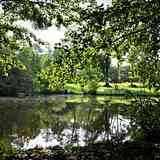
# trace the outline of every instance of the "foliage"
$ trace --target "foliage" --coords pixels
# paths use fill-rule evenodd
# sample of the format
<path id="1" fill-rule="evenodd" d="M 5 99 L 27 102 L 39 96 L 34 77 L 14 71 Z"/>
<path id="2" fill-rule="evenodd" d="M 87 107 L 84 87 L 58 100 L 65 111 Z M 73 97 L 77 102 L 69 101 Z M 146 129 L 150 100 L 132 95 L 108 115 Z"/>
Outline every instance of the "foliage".
<path id="1" fill-rule="evenodd" d="M 117 77 L 116 81 L 120 82 L 121 74 L 121 65 L 125 55 L 130 65 L 130 71 L 129 78 L 131 83 L 136 80 L 140 80 L 148 85 L 149 88 L 154 87 L 158 90 L 160 85 L 160 72 L 158 68 L 160 63 L 159 50 L 159 12 L 160 6 L 159 1 L 155 0 L 148 1 L 142 0 L 138 1 L 120 0 L 113 1 L 112 6 L 98 5 L 96 1 L 79 1 L 70 0 L 66 1 L 59 0 L 53 1 L 29 1 L 25 0 L 22 2 L 15 0 L 3 0 L 0 4 L 1 5 L 0 20 L 0 31 L 1 37 L 0 52 L 2 53 L 0 57 L 0 63 L 1 67 L 0 74 L 6 74 L 13 67 L 18 67 L 19 59 L 32 75 L 34 85 L 41 90 L 64 90 L 64 85 L 67 83 L 80 83 L 82 88 L 90 81 L 98 81 L 103 79 L 107 83 L 109 76 L 110 58 L 116 57 L 118 61 L 117 72 L 116 71 Z M 46 61 L 44 56 L 39 56 L 26 48 L 34 43 L 44 43 L 36 38 L 34 34 L 17 24 L 25 21 L 30 21 L 36 29 L 45 29 L 53 24 L 57 25 L 59 27 L 62 25 L 67 26 L 67 31 L 65 34 L 65 38 L 61 43 L 56 46 L 53 54 L 46 54 Z M 23 61 L 25 56 L 27 57 L 27 62 Z M 16 56 L 17 51 L 20 53 Z"/>
<path id="2" fill-rule="evenodd" d="M 69 66 L 73 66 L 72 63 L 72 59 L 69 57 L 73 55 L 69 52 L 65 53 L 63 49 L 56 49 L 50 57 L 47 58 L 45 64 L 46 62 L 44 69 L 43 66 L 39 75 L 39 79 L 42 86 L 42 90 L 46 88 L 52 91 L 59 91 L 64 88 L 64 84 L 72 79 L 72 75 L 74 74 L 74 71 L 72 67 Z"/>
<path id="3" fill-rule="evenodd" d="M 107 18 L 110 24 L 109 28 L 112 32 L 113 34 L 111 40 L 112 38 L 112 44 L 114 47 L 116 51 L 119 47 L 123 46 L 123 52 L 127 50 L 130 55 L 130 49 L 133 45 L 136 48 L 140 48 L 140 49 L 137 54 L 137 51 L 136 53 L 137 57 L 143 60 L 143 57 L 145 57 L 149 60 L 144 64 L 143 62 L 143 71 L 147 71 L 149 73 L 143 75 L 142 71 L 140 75 L 140 76 L 143 80 L 144 76 L 149 82 L 150 80 L 149 84 L 153 83 L 157 83 L 159 86 L 159 80 L 152 75 L 151 72 L 157 74 L 155 70 L 154 69 L 154 65 L 158 65 L 156 61 L 159 61 L 159 40 L 160 36 L 159 31 L 159 22 L 158 20 L 160 16 L 159 13 L 160 6 L 160 2 L 156 0 L 147 1 L 143 0 L 138 1 L 136 0 L 132 1 L 120 0 L 116 0 L 118 1 L 113 1 L 113 6 L 108 9 Z"/>
<path id="4" fill-rule="evenodd" d="M 38 54 L 34 49 L 35 48 L 28 47 L 25 47 L 21 48 L 18 52 L 16 56 L 17 58 L 24 67 L 26 71 L 30 76 L 33 82 L 33 85 L 34 91 L 39 91 L 39 87 L 40 89 L 38 78 L 39 78 L 39 74 L 41 70 L 42 67 L 43 69 L 43 63 L 41 62 L 42 57 L 39 55 Z"/>
<path id="5" fill-rule="evenodd" d="M 77 49 L 80 53 L 86 48 L 92 47 L 96 49 L 96 53 L 103 49 L 106 53 L 106 55 L 116 55 L 118 62 L 118 80 L 119 78 L 119 70 L 123 57 L 127 55 L 129 62 L 131 65 L 131 81 L 139 76 L 142 81 L 148 82 L 148 87 L 152 86 L 153 83 L 159 86 L 159 70 L 155 71 L 154 66 L 157 66 L 157 62 L 159 65 L 159 11 L 160 7 L 159 1 L 155 0 L 147 1 L 143 0 L 137 1 L 116 0 L 118 1 L 113 1 L 112 6 L 105 8 L 103 5 L 99 6 L 95 4 L 87 7 L 77 11 L 77 15 L 79 15 L 79 19 L 76 22 L 72 19 L 74 23 L 76 23 L 75 27 L 73 27 L 67 32 L 65 41 L 68 41 L 68 44 Z M 142 65 L 141 61 L 146 62 Z M 151 72 L 156 73 L 154 76 Z M 138 57 L 138 61 L 136 61 L 136 57 Z M 149 72 L 144 73 L 148 70 Z M 148 61 L 146 61 L 147 57 Z M 146 67 L 139 67 L 144 66 Z M 151 71 L 154 70 L 154 72 Z"/>
<path id="6" fill-rule="evenodd" d="M 99 86 L 98 85 L 97 81 L 93 80 L 89 80 L 91 81 L 88 81 L 87 86 L 87 91 L 83 91 L 86 93 L 93 94 L 93 95 L 97 93 L 98 92 L 96 92 Z"/>
<path id="7" fill-rule="evenodd" d="M 1 49 L 0 50 L 0 75 L 7 75 L 7 72 L 11 69 L 15 67 L 22 68 L 23 70 L 23 68 L 22 64 L 18 61 L 15 54 L 15 50 L 12 50 L 8 48 L 5 49 L 3 48 Z"/>
<path id="8" fill-rule="evenodd" d="M 44 86 L 53 91 L 64 90 L 64 85 L 68 83 L 79 83 L 83 90 L 83 87 L 89 83 L 89 81 L 99 81 L 101 78 L 101 74 L 100 69 L 97 63 L 93 63 L 96 61 L 96 57 L 89 56 L 96 53 L 95 52 L 94 48 L 85 49 L 80 58 L 74 49 L 65 49 L 64 46 L 60 46 L 55 49 L 50 58 L 51 61 L 49 62 L 45 68 L 42 68 L 40 75 L 40 82 L 41 82 L 47 85 L 48 86 Z"/>
<path id="9" fill-rule="evenodd" d="M 69 49 L 73 50 L 73 55 L 77 60 L 79 66 L 77 66 L 75 77 L 76 77 L 74 81 L 79 83 L 82 84 L 82 88 L 90 81 L 98 80 L 102 79 L 106 81 L 107 84 L 108 80 L 108 72 L 110 64 L 110 54 L 107 48 L 107 46 L 101 46 L 104 42 L 105 41 L 104 36 L 106 36 L 103 31 L 105 27 L 105 20 L 102 20 L 102 18 L 105 18 L 105 10 L 102 6 L 98 6 L 96 2 L 95 4 L 94 2 L 92 3 L 87 5 L 83 7 L 76 11 L 76 15 L 78 16 L 76 20 L 72 19 L 71 19 L 73 24 L 69 26 L 67 31 L 65 35 L 65 39 L 61 43 L 67 45 Z M 93 72 L 95 72 L 95 76 L 94 77 Z"/>
<path id="10" fill-rule="evenodd" d="M 138 68 L 138 73 L 140 76 L 140 78 L 142 82 L 147 84 L 150 90 L 152 87 L 156 87 L 157 89 L 157 91 L 160 87 L 160 60 L 158 55 L 158 57 L 156 56 L 152 57 L 154 56 L 147 54 L 143 56 L 138 65 L 139 69 Z"/>
<path id="11" fill-rule="evenodd" d="M 71 20 L 69 20 L 72 16 L 72 19 L 76 19 L 75 12 L 75 10 L 79 10 L 80 6 L 83 3 L 87 3 L 84 1 L 77 0 L 75 1 L 69 0 L 66 2 L 61 0 L 51 1 L 38 1 L 26 0 L 22 1 L 12 0 L 2 0 L 0 3 L 0 50 L 2 49 L 3 50 L 7 48 L 11 49 L 13 55 L 16 53 L 14 52 L 18 50 L 23 46 L 32 46 L 34 42 L 35 43 L 38 43 L 45 44 L 42 40 L 38 39 L 35 35 L 25 28 L 18 24 L 21 24 L 26 21 L 28 21 L 37 29 L 45 29 L 50 26 L 54 24 L 59 28 L 62 24 L 66 26 L 70 24 Z M 9 71 L 8 70 L 7 63 L 5 58 L 4 58 L 2 63 L 5 68 L 4 68 L 3 72 Z M 12 60 L 14 56 L 7 56 L 7 57 L 10 61 L 14 61 Z M 2 53 L 2 57 L 5 56 L 5 53 Z"/>
<path id="12" fill-rule="evenodd" d="M 12 149 L 11 146 L 10 142 L 7 141 L 9 140 L 4 137 L 1 137 L 0 142 L 0 152 L 1 160 L 6 160 L 9 156 L 14 155 L 17 153 L 16 150 L 17 149 Z"/>
<path id="13" fill-rule="evenodd" d="M 21 93 L 24 93 L 24 95 L 31 95 L 33 91 L 32 80 L 29 74 L 24 71 L 22 71 L 17 68 L 12 68 L 11 70 L 10 68 L 10 72 L 9 70 L 8 76 L 1 76 L 0 79 L 0 95 L 3 96 L 16 96 Z"/>
<path id="14" fill-rule="evenodd" d="M 147 98 L 138 98 L 129 108 L 129 113 L 131 120 L 131 128 L 132 126 L 131 132 L 134 134 L 132 135 L 134 138 L 138 138 L 140 137 L 147 141 L 156 142 L 158 142 L 159 138 L 159 134 L 160 128 L 159 129 L 160 124 L 159 115 L 160 117 L 159 101 L 160 103 L 159 99 Z"/>
<path id="15" fill-rule="evenodd" d="M 149 88 L 153 83 L 159 86 L 159 79 L 152 75 L 151 72 L 154 73 L 156 72 L 156 77 L 159 77 L 159 71 L 152 72 L 153 67 L 148 63 L 154 63 L 157 67 L 157 61 L 159 61 L 158 46 L 159 46 L 158 39 L 159 36 L 158 19 L 159 2 L 154 0 L 145 2 L 144 0 L 131 2 L 131 1 L 120 0 L 113 2 L 112 6 L 105 8 L 103 5 L 99 6 L 95 3 L 76 11 L 78 16 L 77 20 L 72 19 L 73 24 L 74 23 L 66 34 L 64 42 L 77 51 L 75 53 L 82 56 L 86 48 L 94 48 L 98 54 L 102 50 L 106 55 L 106 57 L 110 56 L 116 56 L 118 60 L 118 81 L 120 81 L 120 65 L 123 60 L 123 56 L 127 56 L 128 61 L 131 65 L 131 73 L 130 78 L 131 82 L 138 79 L 139 80 L 138 76 L 140 76 L 141 81 L 149 82 L 148 83 Z M 145 67 L 142 68 L 141 61 L 146 62 L 142 60 L 146 57 L 150 60 L 145 63 Z M 143 72 L 147 68 L 150 72 Z M 136 57 L 138 57 L 138 61 L 136 61 Z M 96 56 L 94 54 L 90 56 Z"/>

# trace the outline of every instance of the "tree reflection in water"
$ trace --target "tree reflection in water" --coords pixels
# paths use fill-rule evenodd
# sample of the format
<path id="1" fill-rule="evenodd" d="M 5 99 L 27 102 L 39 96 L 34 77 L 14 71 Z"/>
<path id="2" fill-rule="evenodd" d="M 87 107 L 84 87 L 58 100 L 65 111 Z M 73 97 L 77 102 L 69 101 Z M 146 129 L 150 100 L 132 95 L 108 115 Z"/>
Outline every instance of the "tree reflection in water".
<path id="1" fill-rule="evenodd" d="M 97 97 L 84 97 L 78 96 L 74 97 L 56 96 L 52 96 L 50 97 L 43 97 L 25 100 L 20 99 L 14 100 L 10 103 L 3 101 L 0 105 L 0 141 L 7 139 L 7 143 L 15 147 L 29 149 L 38 146 L 45 147 L 58 145 L 63 146 L 67 144 L 78 145 L 82 146 L 86 144 L 91 143 L 98 141 L 110 140 L 123 141 L 127 136 L 129 121 L 125 115 L 120 112 L 121 108 L 125 108 L 126 104 L 120 103 L 113 103 L 111 96 L 105 100 L 97 100 Z"/>

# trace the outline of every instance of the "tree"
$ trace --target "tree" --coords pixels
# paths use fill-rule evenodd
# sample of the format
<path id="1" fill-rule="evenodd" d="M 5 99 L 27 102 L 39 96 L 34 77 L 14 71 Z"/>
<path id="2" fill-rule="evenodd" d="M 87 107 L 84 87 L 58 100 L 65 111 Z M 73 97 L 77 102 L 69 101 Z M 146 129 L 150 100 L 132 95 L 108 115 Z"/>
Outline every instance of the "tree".
<path id="1" fill-rule="evenodd" d="M 136 47 L 140 47 L 144 54 L 147 59 L 154 64 L 156 64 L 159 59 L 159 52 L 160 26 L 160 20 L 159 22 L 160 16 L 159 12 L 160 8 L 160 1 L 156 0 L 152 0 L 148 1 L 144 0 L 136 0 L 132 1 L 128 0 L 115 0 L 114 2 L 113 0 L 113 4 L 107 11 L 107 21 L 109 21 L 109 26 L 108 28 L 113 34 L 111 38 L 112 43 L 112 47 L 116 49 L 120 47 L 122 45 L 124 45 L 127 51 L 131 48 L 132 45 Z M 151 82 L 152 81 L 156 81 L 154 82 L 159 84 L 159 80 L 158 82 L 157 79 L 152 78 Z M 149 72 L 153 69 L 150 64 Z M 139 54 L 138 53 L 137 57 L 143 55 Z"/>
<path id="2" fill-rule="evenodd" d="M 143 99 L 139 98 L 133 101 L 133 103 L 129 106 L 128 110 L 129 116 L 131 120 L 130 124 L 131 128 L 130 127 L 131 135 L 134 139 L 139 138 L 140 138 L 147 141 L 153 142 L 157 142 L 159 139 L 159 133 L 160 129 L 159 124 L 160 124 L 159 117 L 160 110 L 159 105 L 159 99 L 155 99 L 150 97 L 148 97 Z"/>
<path id="3" fill-rule="evenodd" d="M 106 53 L 105 53 L 101 55 L 100 56 L 100 67 L 103 74 L 104 79 L 105 83 L 106 84 L 104 85 L 108 87 L 109 85 L 109 81 L 108 83 L 109 77 L 109 72 L 111 61 L 111 60 L 110 56 L 106 55 Z"/>
<path id="4" fill-rule="evenodd" d="M 75 14 L 76 11 L 80 9 L 81 5 L 86 3 L 94 3 L 94 1 L 78 0 L 70 0 L 66 1 L 60 0 L 50 1 L 46 0 L 42 1 L 22 0 L 24 1 L 16 0 L 1 0 L 0 5 L 1 9 L 0 16 L 0 21 L 1 37 L 0 41 L 3 43 L 0 45 L 6 45 L 10 43 L 11 41 L 11 37 L 16 37 L 15 40 L 21 40 L 23 39 L 28 41 L 31 43 L 32 42 L 30 38 L 37 40 L 34 34 L 27 31 L 27 30 L 20 26 L 18 26 L 16 22 L 21 21 L 29 21 L 34 24 L 33 25 L 35 28 L 44 29 L 54 24 L 59 27 L 61 26 L 59 25 L 66 25 L 64 26 L 71 24 L 71 21 L 76 19 L 77 17 Z M 7 33 L 12 32 L 13 34 L 10 38 Z"/>
<path id="5" fill-rule="evenodd" d="M 67 2 L 62 0 L 49 1 L 47 0 L 42 1 L 22 0 L 24 1 L 16 0 L 1 0 L 0 3 L 0 50 L 4 56 L 7 53 L 3 53 L 6 48 L 11 49 L 9 50 L 13 51 L 12 55 L 14 56 L 15 55 L 15 51 L 19 49 L 23 46 L 32 46 L 33 42 L 35 42 L 45 44 L 41 40 L 37 39 L 35 35 L 19 25 L 16 23 L 19 22 L 30 21 L 33 25 L 35 28 L 44 29 L 54 24 L 59 27 L 62 25 L 66 25 L 65 26 L 70 24 L 70 17 L 72 17 L 72 19 L 76 19 L 75 16 L 75 10 L 79 10 L 80 4 L 85 3 L 85 0 L 84 1 L 76 0 L 68 0 Z M 3 65 L 4 67 L 6 64 L 6 60 L 2 55 L 2 57 Z M 12 59 L 12 56 L 8 55 L 7 59 Z M 6 70 L 2 70 L 2 72 L 6 72 Z M 11 66 L 13 66 L 13 63 L 10 63 Z"/>
<path id="6" fill-rule="evenodd" d="M 98 54 L 99 50 L 104 50 L 107 56 L 110 56 L 113 50 L 117 52 L 118 58 L 127 53 L 131 54 L 129 49 L 133 46 L 142 50 L 137 55 L 141 57 L 142 55 L 141 61 L 146 56 L 149 61 L 157 66 L 160 58 L 159 53 L 160 25 L 159 18 L 160 2 L 157 0 L 152 0 L 148 1 L 144 0 L 114 0 L 111 6 L 106 8 L 102 5 L 98 6 L 96 1 L 88 1 L 72 0 L 64 1 L 60 0 L 52 1 L 32 1 L 24 0 L 22 3 L 17 0 L 1 0 L 2 11 L 0 14 L 1 19 L 0 28 L 1 37 L 0 40 L 2 42 L 0 45 L 2 49 L 8 48 L 15 51 L 19 49 L 19 44 L 26 43 L 31 45 L 33 40 L 38 41 L 34 35 L 35 34 L 30 33 L 25 29 L 16 25 L 16 22 L 22 20 L 29 20 L 34 23 L 35 27 L 43 29 L 52 25 L 55 19 L 57 26 L 63 25 L 68 26 L 68 32 L 66 35 L 65 43 L 72 52 L 72 57 L 76 57 L 76 61 L 80 61 L 80 67 L 82 67 L 85 63 L 84 57 L 87 49 L 89 50 L 93 48 Z M 160 86 L 159 78 L 151 75 L 150 81 L 146 75 L 149 83 L 153 83 Z M 94 53 L 89 55 L 94 59 L 98 56 Z M 6 59 L 3 58 L 1 62 L 6 65 Z M 151 64 L 148 69 L 152 70 Z M 159 76 L 159 71 L 155 74 Z M 11 59 L 11 56 L 6 58 Z"/>
<path id="7" fill-rule="evenodd" d="M 41 59 L 45 60 L 43 63 L 39 76 L 39 80 L 42 87 L 42 91 L 46 90 L 55 91 L 60 91 L 64 89 L 64 83 L 71 81 L 74 74 L 73 66 L 74 67 L 73 61 L 72 54 L 71 52 L 65 52 L 63 48 L 61 47 L 54 49 L 53 53 L 49 54 L 48 53 L 42 56 Z"/>
<path id="8" fill-rule="evenodd" d="M 22 70 L 19 69 L 15 67 L 16 68 L 12 68 L 8 71 L 8 75 L 6 76 L 0 76 L 0 95 L 3 96 L 17 96 L 21 94 L 26 95 L 31 95 L 33 93 L 32 78 L 26 71 Z"/>
<path id="9" fill-rule="evenodd" d="M 16 53 L 17 58 L 24 67 L 26 71 L 30 76 L 32 78 L 34 90 L 37 91 L 38 91 L 39 86 L 38 77 L 42 67 L 41 64 L 41 58 L 39 54 L 34 50 L 35 49 L 30 47 L 26 47 L 21 49 L 20 49 L 17 54 Z"/>
<path id="10" fill-rule="evenodd" d="M 105 10 L 102 6 L 98 6 L 97 3 L 93 3 L 84 8 L 80 8 L 77 12 L 78 18 L 75 20 L 72 19 L 73 26 L 69 27 L 69 29 L 65 35 L 65 40 L 61 43 L 65 44 L 64 43 L 68 45 L 68 46 L 73 52 L 74 57 L 76 58 L 79 65 L 78 71 L 81 75 L 76 78 L 80 77 L 79 78 L 78 82 L 82 81 L 86 83 L 89 81 L 93 80 L 97 76 L 94 77 L 92 72 L 96 67 L 97 69 L 98 70 L 94 73 L 98 75 L 99 75 L 99 73 L 100 68 L 107 85 L 108 83 L 108 71 L 110 64 L 110 53 L 108 50 L 108 46 L 103 46 L 106 39 L 106 34 L 104 38 L 105 22 L 106 21 L 102 19 L 104 18 L 105 20 Z M 99 76 L 99 80 L 100 78 L 102 76 Z"/>
<path id="11" fill-rule="evenodd" d="M 141 58 L 138 64 L 138 75 L 140 76 L 140 80 L 145 83 L 146 83 L 149 88 L 150 89 L 155 86 L 157 91 L 160 87 L 160 60 L 158 56 L 154 56 L 153 58 L 153 55 L 149 53 L 146 54 L 144 54 Z"/>
<path id="12" fill-rule="evenodd" d="M 141 51 L 140 50 L 141 48 L 133 46 L 131 46 L 129 50 L 128 60 L 129 66 L 129 79 L 131 84 L 129 85 L 134 86 L 133 82 L 138 81 L 140 77 L 140 74 L 138 77 L 138 71 L 137 73 L 138 68 L 138 64 L 140 59 L 141 58 L 137 56 L 139 56 Z"/>

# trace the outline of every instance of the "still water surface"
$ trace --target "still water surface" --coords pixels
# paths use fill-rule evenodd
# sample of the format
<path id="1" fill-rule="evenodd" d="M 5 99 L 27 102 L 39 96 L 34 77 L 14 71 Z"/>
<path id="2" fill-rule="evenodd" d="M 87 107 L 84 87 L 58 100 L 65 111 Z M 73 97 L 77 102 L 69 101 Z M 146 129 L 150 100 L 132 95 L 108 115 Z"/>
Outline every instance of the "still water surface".
<path id="1" fill-rule="evenodd" d="M 37 147 L 46 147 L 58 145 L 63 147 L 66 145 L 78 145 L 82 146 L 86 144 L 98 141 L 102 141 L 110 139 L 121 140 L 126 140 L 130 138 L 129 131 L 129 124 L 130 120 L 125 112 L 126 108 L 130 103 L 130 100 L 123 97 L 108 97 L 84 96 L 54 95 L 54 96 L 27 98 L 0 98 L 0 143 L 22 149 L 27 149 Z"/>

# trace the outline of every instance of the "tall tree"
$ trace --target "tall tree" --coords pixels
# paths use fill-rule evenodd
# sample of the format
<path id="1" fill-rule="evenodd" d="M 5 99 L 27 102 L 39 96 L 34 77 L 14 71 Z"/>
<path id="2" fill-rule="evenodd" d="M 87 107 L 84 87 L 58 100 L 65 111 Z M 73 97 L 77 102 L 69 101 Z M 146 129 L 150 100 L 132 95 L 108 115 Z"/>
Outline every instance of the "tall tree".
<path id="1" fill-rule="evenodd" d="M 23 45 L 22 42 L 23 42 L 25 46 L 28 45 L 32 45 L 32 42 L 35 41 L 39 43 L 43 43 L 42 41 L 37 39 L 35 35 L 31 33 L 26 29 L 17 24 L 20 20 L 23 24 L 24 21 L 30 21 L 33 25 L 35 28 L 44 29 L 54 24 L 60 27 L 61 24 L 66 26 L 70 24 L 72 22 L 68 20 L 71 19 L 76 19 L 75 10 L 79 9 L 80 5 L 86 2 L 85 0 L 82 1 L 78 0 L 70 0 L 66 1 L 62 0 L 57 0 L 51 1 L 46 0 L 42 1 L 27 0 L 19 1 L 21 0 L 1 0 L 0 3 L 0 51 L 3 55 L 4 48 L 8 48 L 12 50 L 14 49 L 13 54 L 16 52 L 14 51 L 18 49 Z M 2 61 L 6 62 L 6 59 L 1 56 Z M 11 58 L 9 55 L 7 58 Z M 5 63 L 2 64 L 5 65 Z"/>
<path id="2" fill-rule="evenodd" d="M 148 0 L 150 1 L 144 0 L 115 0 L 114 2 L 113 0 L 113 5 L 107 11 L 107 21 L 109 21 L 109 25 L 108 29 L 113 33 L 111 38 L 111 42 L 112 46 L 116 49 L 120 47 L 122 45 L 124 45 L 126 50 L 129 54 L 129 49 L 132 45 L 136 47 L 140 47 L 141 48 L 141 52 L 136 56 L 138 57 L 142 57 L 142 59 L 147 58 L 146 65 L 143 65 L 144 70 L 148 70 L 146 71 L 151 75 L 144 77 L 147 79 L 151 82 L 151 81 L 160 85 L 160 81 L 151 74 L 150 73 L 154 71 L 155 74 L 158 75 L 160 71 L 153 70 L 155 64 L 157 67 L 157 63 L 159 63 L 160 59 L 159 53 L 160 45 L 160 20 L 159 22 L 160 16 L 160 1 L 158 0 Z M 151 67 L 146 67 L 149 66 Z"/>

